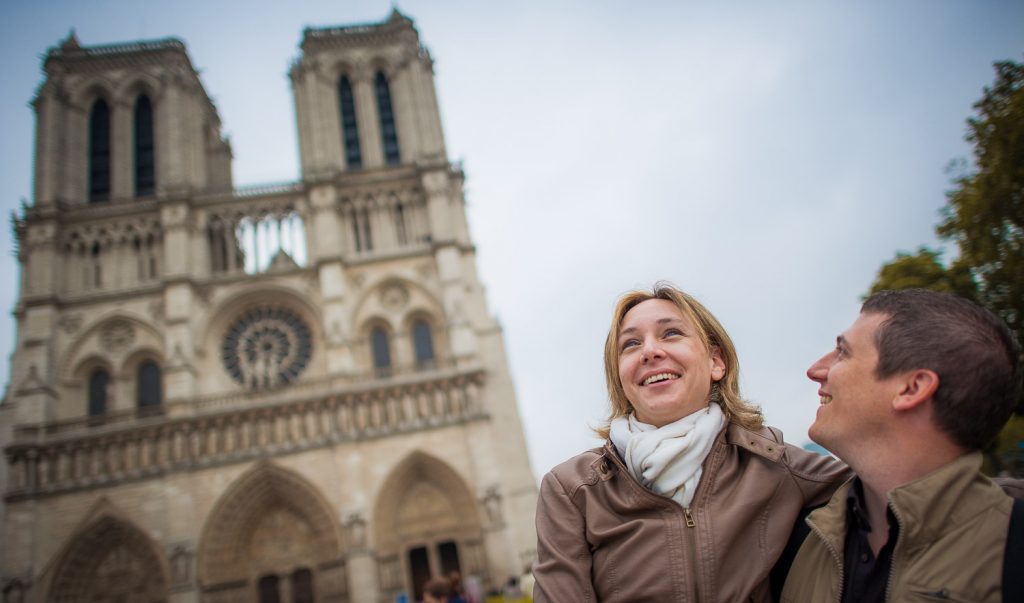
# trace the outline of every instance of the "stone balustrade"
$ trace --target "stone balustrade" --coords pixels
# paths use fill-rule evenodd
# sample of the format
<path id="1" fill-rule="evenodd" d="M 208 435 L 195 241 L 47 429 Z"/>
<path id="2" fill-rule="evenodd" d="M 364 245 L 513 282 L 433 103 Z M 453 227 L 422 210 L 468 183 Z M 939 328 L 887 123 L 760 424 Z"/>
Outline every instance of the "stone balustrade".
<path id="1" fill-rule="evenodd" d="M 485 373 L 480 368 L 439 373 L 435 372 L 404 381 L 380 380 L 377 387 L 363 387 L 290 402 L 179 417 L 169 416 L 144 416 L 107 425 L 95 432 L 82 428 L 67 431 L 38 428 L 18 428 L 13 444 L 5 449 L 9 467 L 7 501 L 35 497 L 148 478 L 168 473 L 240 462 L 268 455 L 284 454 L 347 442 L 451 425 L 487 417 L 479 396 Z"/>

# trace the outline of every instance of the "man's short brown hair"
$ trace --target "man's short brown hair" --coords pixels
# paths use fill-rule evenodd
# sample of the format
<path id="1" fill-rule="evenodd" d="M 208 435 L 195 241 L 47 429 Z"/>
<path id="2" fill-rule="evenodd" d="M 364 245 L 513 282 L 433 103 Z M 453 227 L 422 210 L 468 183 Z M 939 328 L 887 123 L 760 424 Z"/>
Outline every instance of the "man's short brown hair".
<path id="1" fill-rule="evenodd" d="M 861 312 L 886 316 L 874 336 L 879 358 L 875 373 L 880 379 L 915 369 L 930 369 L 939 376 L 939 384 L 933 399 L 936 425 L 961 446 L 969 450 L 982 449 L 997 435 L 1013 412 L 1021 393 L 1021 348 L 1014 335 L 1002 320 L 986 309 L 968 300 L 949 294 L 920 289 L 877 292 L 864 302 Z"/>

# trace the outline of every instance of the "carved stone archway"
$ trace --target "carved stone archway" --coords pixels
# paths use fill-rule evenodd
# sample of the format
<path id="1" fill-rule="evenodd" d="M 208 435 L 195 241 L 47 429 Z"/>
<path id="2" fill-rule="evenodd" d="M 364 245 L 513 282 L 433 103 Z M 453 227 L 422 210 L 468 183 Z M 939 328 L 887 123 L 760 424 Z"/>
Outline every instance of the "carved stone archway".
<path id="1" fill-rule="evenodd" d="M 168 583 L 165 563 L 156 545 L 140 530 L 126 521 L 105 514 L 89 524 L 75 536 L 58 561 L 51 588 L 46 600 L 61 603 L 115 603 L 125 601 L 148 603 L 167 601 Z"/>
<path id="2" fill-rule="evenodd" d="M 330 510 L 330 506 L 316 488 L 298 474 L 263 461 L 238 479 L 219 500 L 204 527 L 199 548 L 197 564 L 203 601 L 257 601 L 259 585 L 269 579 L 282 588 L 282 601 L 290 601 L 289 586 L 301 575 L 310 574 L 316 600 L 347 600 L 347 591 L 340 526 Z"/>
<path id="3" fill-rule="evenodd" d="M 400 590 L 419 598 L 423 575 L 439 575 L 456 568 L 464 575 L 474 574 L 486 580 L 488 568 L 482 544 L 482 530 L 475 500 L 465 482 L 451 466 L 434 456 L 418 451 L 411 454 L 396 467 L 385 482 L 378 496 L 374 524 L 376 549 L 380 560 L 380 582 L 382 594 L 391 601 Z"/>

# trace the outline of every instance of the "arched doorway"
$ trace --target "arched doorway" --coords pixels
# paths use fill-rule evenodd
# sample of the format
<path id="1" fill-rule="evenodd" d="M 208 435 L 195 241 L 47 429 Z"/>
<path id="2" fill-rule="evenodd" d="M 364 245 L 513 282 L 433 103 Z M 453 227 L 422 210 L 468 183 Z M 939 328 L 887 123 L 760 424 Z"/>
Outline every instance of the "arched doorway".
<path id="1" fill-rule="evenodd" d="M 297 474 L 268 463 L 261 463 L 239 478 L 220 499 L 206 523 L 199 548 L 198 567 L 203 601 L 247 600 L 262 603 L 306 603 L 348 600 L 340 529 L 326 501 L 313 486 Z"/>
<path id="2" fill-rule="evenodd" d="M 415 600 L 422 598 L 422 585 L 427 579 L 457 571 L 464 575 L 475 575 L 487 582 L 487 564 L 483 554 L 481 526 L 474 498 L 463 480 L 449 465 L 437 458 L 421 452 L 414 452 L 396 467 L 386 481 L 378 497 L 375 516 L 376 546 L 380 561 L 381 592 L 390 601 L 402 590 Z"/>
<path id="3" fill-rule="evenodd" d="M 59 559 L 47 600 L 59 603 L 119 603 L 127 601 L 151 603 L 168 601 L 168 584 L 165 563 L 157 546 L 139 529 L 126 521 L 105 514 L 91 523 L 74 537 Z"/>

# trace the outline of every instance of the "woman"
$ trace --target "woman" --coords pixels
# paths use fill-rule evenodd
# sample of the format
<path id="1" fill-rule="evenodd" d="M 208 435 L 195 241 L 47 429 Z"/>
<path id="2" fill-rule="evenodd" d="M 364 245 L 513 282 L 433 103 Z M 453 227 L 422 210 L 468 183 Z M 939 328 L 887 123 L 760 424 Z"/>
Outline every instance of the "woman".
<path id="1" fill-rule="evenodd" d="M 538 560 L 534 570 L 536 602 L 591 601 L 771 601 L 767 577 L 785 545 L 801 509 L 825 503 L 838 485 L 850 475 L 842 463 L 783 443 L 780 431 L 764 427 L 761 412 L 740 398 L 738 359 L 731 339 L 713 315 L 694 298 L 668 285 L 658 283 L 652 291 L 631 292 L 618 300 L 605 346 L 605 374 L 612 407 L 608 425 L 598 431 L 607 441 L 603 448 L 588 451 L 555 467 L 542 481 L 537 512 Z"/>

